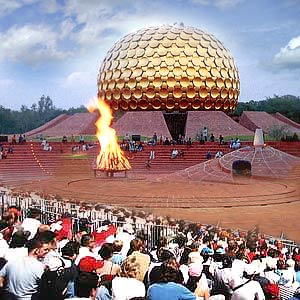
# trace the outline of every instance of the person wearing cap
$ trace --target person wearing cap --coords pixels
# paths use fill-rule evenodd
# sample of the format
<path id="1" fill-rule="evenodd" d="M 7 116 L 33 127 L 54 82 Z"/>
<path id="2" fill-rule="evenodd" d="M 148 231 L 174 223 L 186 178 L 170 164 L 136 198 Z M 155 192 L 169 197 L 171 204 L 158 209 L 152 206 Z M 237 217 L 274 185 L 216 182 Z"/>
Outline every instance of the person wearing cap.
<path id="1" fill-rule="evenodd" d="M 225 300 L 225 296 L 220 294 L 211 296 L 210 295 L 208 283 L 205 273 L 203 271 L 203 265 L 194 263 L 190 266 L 189 271 L 189 279 L 186 285 L 188 289 L 192 292 L 197 296 L 197 300 Z"/>
<path id="2" fill-rule="evenodd" d="M 89 256 L 84 256 L 79 262 L 78 267 L 80 272 L 98 273 L 99 273 L 99 268 L 100 270 L 103 266 L 103 261 L 99 260 L 97 260 L 93 257 Z"/>

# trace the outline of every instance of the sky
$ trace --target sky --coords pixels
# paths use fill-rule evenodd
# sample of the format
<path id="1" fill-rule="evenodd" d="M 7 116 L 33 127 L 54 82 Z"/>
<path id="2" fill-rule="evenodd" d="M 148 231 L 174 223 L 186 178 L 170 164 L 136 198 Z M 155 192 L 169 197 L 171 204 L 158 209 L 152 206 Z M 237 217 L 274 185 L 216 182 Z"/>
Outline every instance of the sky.
<path id="1" fill-rule="evenodd" d="M 37 103 L 42 95 L 49 95 L 57 108 L 69 108 L 87 104 L 97 93 L 97 77 L 102 60 L 113 44 L 125 35 L 150 26 L 169 25 L 182 22 L 186 25 L 195 27 L 212 34 L 222 42 L 231 53 L 239 70 L 241 89 L 239 101 L 261 100 L 274 95 L 290 95 L 300 96 L 300 0 L 149 0 L 0 0 L 0 105 L 17 110 L 23 105 L 30 107 L 33 103 Z"/>

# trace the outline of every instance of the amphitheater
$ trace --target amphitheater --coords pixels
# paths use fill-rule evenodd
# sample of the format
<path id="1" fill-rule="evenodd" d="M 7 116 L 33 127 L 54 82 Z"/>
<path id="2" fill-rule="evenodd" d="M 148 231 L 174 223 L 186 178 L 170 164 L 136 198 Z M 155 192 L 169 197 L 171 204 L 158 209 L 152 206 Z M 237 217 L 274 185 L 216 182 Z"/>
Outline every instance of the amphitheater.
<path id="1" fill-rule="evenodd" d="M 5 160 L 0 160 L 0 184 L 16 191 L 36 191 L 56 195 L 68 201 L 103 204 L 147 210 L 161 215 L 209 224 L 218 224 L 223 227 L 249 229 L 258 224 L 263 232 L 276 236 L 283 235 L 288 239 L 299 240 L 300 182 L 300 142 L 268 142 L 262 152 L 255 152 L 251 141 L 243 142 L 241 149 L 233 151 L 226 145 L 219 146 L 218 142 L 207 142 L 204 146 L 195 141 L 190 148 L 186 145 L 177 145 L 177 148 L 185 150 L 184 158 L 169 159 L 172 146 L 160 145 L 153 146 L 145 145 L 143 151 L 134 153 L 126 152 L 132 167 L 126 177 L 121 173 L 112 178 L 108 178 L 100 174 L 95 178 L 92 168 L 92 163 L 99 150 L 98 146 L 84 152 L 72 154 L 72 143 L 52 142 L 53 152 L 43 151 L 39 141 L 34 141 L 40 134 L 61 139 L 62 135 L 94 134 L 96 114 L 83 113 L 70 116 L 62 115 L 39 128 L 26 133 L 27 143 L 14 145 L 14 152 Z M 193 136 L 204 124 L 217 136 L 222 133 L 225 137 L 235 135 L 253 135 L 254 128 L 262 128 L 266 130 L 275 124 L 283 123 L 295 132 L 299 132 L 300 126 L 278 114 L 272 115 L 262 112 L 244 112 L 238 124 L 223 112 L 190 112 L 187 121 L 188 132 Z M 120 134 L 152 136 L 155 131 L 159 135 L 170 136 L 169 132 L 160 112 L 128 112 L 113 124 Z M 253 177 L 242 181 L 233 179 L 231 172 L 231 165 L 233 161 L 242 157 L 252 161 Z M 157 154 L 150 170 L 144 167 L 152 147 Z M 220 149 L 226 154 L 221 158 L 206 160 L 207 150 L 213 154 Z M 261 123 L 261 114 L 264 114 L 264 123 Z"/>

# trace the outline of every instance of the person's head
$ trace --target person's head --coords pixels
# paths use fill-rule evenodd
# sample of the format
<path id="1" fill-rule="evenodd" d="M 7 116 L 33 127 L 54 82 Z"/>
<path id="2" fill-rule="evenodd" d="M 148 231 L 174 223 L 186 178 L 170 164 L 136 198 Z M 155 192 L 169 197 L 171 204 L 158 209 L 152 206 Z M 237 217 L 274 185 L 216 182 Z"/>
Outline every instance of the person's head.
<path id="1" fill-rule="evenodd" d="M 133 251 L 142 251 L 144 247 L 144 244 L 142 240 L 137 238 L 136 238 L 132 240 L 131 239 L 130 245 L 130 249 Z"/>
<path id="2" fill-rule="evenodd" d="M 49 251 L 49 243 L 41 238 L 34 238 L 28 241 L 26 246 L 28 249 L 28 255 L 31 256 L 32 256 L 38 259 L 44 258 L 45 256 Z"/>
<path id="3" fill-rule="evenodd" d="M 287 269 L 287 266 L 284 260 L 280 259 L 277 261 L 277 268 L 280 270 Z"/>
<path id="4" fill-rule="evenodd" d="M 112 244 L 113 252 L 120 252 L 122 250 L 123 246 L 123 241 L 121 240 L 115 240 Z"/>
<path id="5" fill-rule="evenodd" d="M 157 242 L 157 247 L 158 249 L 162 247 L 166 247 L 167 245 L 167 238 L 165 236 L 161 236 L 161 238 L 160 236 Z"/>
<path id="6" fill-rule="evenodd" d="M 163 262 L 173 257 L 174 257 L 174 256 L 172 252 L 164 248 L 161 248 L 157 250 L 157 257 L 160 262 Z"/>
<path id="7" fill-rule="evenodd" d="M 75 259 L 79 252 L 79 247 L 80 247 L 79 243 L 73 241 L 69 241 L 61 250 L 62 254 L 62 256 L 67 257 L 71 259 Z"/>
<path id="8" fill-rule="evenodd" d="M 16 231 L 13 235 L 9 245 L 10 248 L 15 248 L 24 247 L 27 242 L 28 238 L 30 234 L 30 232 L 26 231 L 26 232 L 19 230 L 21 231 Z"/>
<path id="9" fill-rule="evenodd" d="M 160 267 L 160 274 L 158 280 L 158 282 L 164 283 L 171 282 L 177 282 L 178 280 L 178 271 L 172 267 L 168 266 L 164 264 L 163 263 Z"/>
<path id="10" fill-rule="evenodd" d="M 98 252 L 98 253 L 101 257 L 103 260 L 107 260 L 110 259 L 113 255 L 113 247 L 111 243 L 106 243 L 104 244 L 103 244 Z"/>
<path id="11" fill-rule="evenodd" d="M 179 266 L 178 262 L 177 262 L 175 257 L 172 257 L 170 258 L 163 263 L 165 265 L 169 267 L 171 267 L 175 269 L 175 270 L 179 270 Z"/>
<path id="12" fill-rule="evenodd" d="M 44 241 L 49 244 L 49 250 L 55 250 L 57 249 L 57 245 L 56 234 L 53 232 L 49 230 L 45 230 L 47 231 L 38 232 L 35 236 L 35 238 L 40 239 Z"/>
<path id="13" fill-rule="evenodd" d="M 17 206 L 9 206 L 8 208 L 8 212 L 12 214 L 14 219 L 14 223 L 16 223 L 21 215 L 21 208 Z"/>
<path id="14" fill-rule="evenodd" d="M 75 290 L 76 296 L 81 297 L 89 298 L 90 297 L 95 297 L 98 283 L 98 277 L 96 273 L 84 272 L 80 272 L 78 277 L 75 283 Z"/>
<path id="15" fill-rule="evenodd" d="M 29 211 L 28 216 L 28 218 L 39 219 L 41 214 L 41 211 L 39 209 L 35 208 L 31 208 Z"/>
<path id="16" fill-rule="evenodd" d="M 93 236 L 89 234 L 84 234 L 81 238 L 81 242 L 80 242 L 82 247 L 88 247 L 89 249 L 93 249 L 95 246 L 95 241 Z"/>
<path id="17" fill-rule="evenodd" d="M 120 275 L 122 277 L 132 278 L 136 278 L 138 275 L 140 271 L 140 265 L 137 261 L 136 257 L 132 255 L 129 255 L 124 261 L 121 266 Z"/>
<path id="18" fill-rule="evenodd" d="M 14 223 L 14 214 L 13 214 L 9 212 L 5 212 L 2 217 L 2 219 L 8 226 L 12 226 Z"/>

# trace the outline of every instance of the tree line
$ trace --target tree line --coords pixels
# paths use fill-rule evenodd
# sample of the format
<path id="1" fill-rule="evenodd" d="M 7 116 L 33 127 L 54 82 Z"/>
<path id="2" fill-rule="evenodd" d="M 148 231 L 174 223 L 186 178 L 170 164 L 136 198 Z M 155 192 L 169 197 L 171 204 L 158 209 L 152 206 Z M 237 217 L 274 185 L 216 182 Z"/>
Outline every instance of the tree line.
<path id="1" fill-rule="evenodd" d="M 53 119 L 61 114 L 65 114 L 72 115 L 76 113 L 87 112 L 87 109 L 83 105 L 77 108 L 61 109 L 54 106 L 52 99 L 48 96 L 43 95 L 37 103 L 33 103 L 30 108 L 24 105 L 21 106 L 20 110 L 11 110 L 0 105 L 0 134 L 24 133 L 40 126 Z M 290 95 L 280 96 L 274 95 L 273 97 L 269 97 L 264 100 L 259 101 L 239 102 L 234 115 L 241 115 L 243 111 L 265 111 L 271 114 L 278 112 L 292 120 L 300 123 L 300 97 Z M 122 115 L 122 112 L 115 112 L 114 116 L 116 119 Z"/>
<path id="2" fill-rule="evenodd" d="M 271 114 L 278 112 L 290 119 L 300 124 L 300 97 L 295 96 L 291 95 L 280 96 L 274 95 L 273 97 L 269 97 L 264 100 L 256 101 L 252 100 L 248 102 L 239 102 L 237 108 L 233 115 L 241 115 L 243 111 L 264 111 Z"/>
<path id="3" fill-rule="evenodd" d="M 69 108 L 68 110 L 56 108 L 53 103 L 52 99 L 48 96 L 43 95 L 37 103 L 33 103 L 29 109 L 26 105 L 22 105 L 19 111 L 13 110 L 0 106 L 0 133 L 2 134 L 23 133 L 29 131 L 42 125 L 53 119 L 61 114 L 67 114 L 71 115 L 82 112 L 87 112 L 87 109 L 83 105 L 77 108 Z"/>

